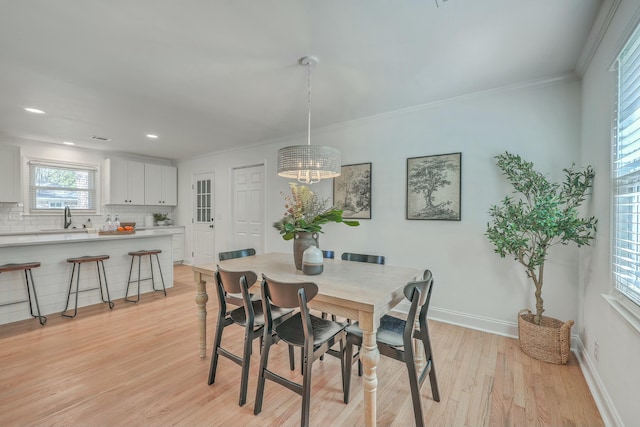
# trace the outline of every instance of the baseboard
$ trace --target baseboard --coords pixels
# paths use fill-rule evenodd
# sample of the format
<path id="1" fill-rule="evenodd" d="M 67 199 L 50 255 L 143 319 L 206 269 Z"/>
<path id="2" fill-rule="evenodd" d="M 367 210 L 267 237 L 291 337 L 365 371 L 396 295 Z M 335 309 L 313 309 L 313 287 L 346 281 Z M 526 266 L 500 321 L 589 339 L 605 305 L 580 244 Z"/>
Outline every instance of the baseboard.
<path id="1" fill-rule="evenodd" d="M 573 337 L 572 341 L 576 344 L 574 350 L 584 376 L 589 388 L 606 426 L 613 427 L 624 427 L 624 424 L 614 406 L 610 396 L 607 391 L 589 354 L 584 347 L 583 343 L 579 337 Z"/>
<path id="2" fill-rule="evenodd" d="M 507 322 L 482 316 L 468 314 L 451 310 L 430 306 L 428 318 L 434 320 L 467 328 L 481 331 L 512 338 L 518 338 L 518 328 L 516 322 Z M 408 301 L 403 301 L 392 310 L 404 314 L 408 312 L 410 305 Z"/>

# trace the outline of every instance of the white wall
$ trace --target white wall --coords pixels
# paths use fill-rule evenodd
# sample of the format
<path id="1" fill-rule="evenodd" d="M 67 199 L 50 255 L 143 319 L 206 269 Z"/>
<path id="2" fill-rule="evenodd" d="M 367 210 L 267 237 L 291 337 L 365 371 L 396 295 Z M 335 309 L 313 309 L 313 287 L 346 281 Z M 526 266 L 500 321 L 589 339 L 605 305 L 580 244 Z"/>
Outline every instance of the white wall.
<path id="1" fill-rule="evenodd" d="M 581 340 L 586 349 L 585 356 L 586 365 L 593 373 L 593 380 L 596 387 L 601 389 L 601 400 L 609 402 L 611 423 L 630 426 L 638 424 L 638 393 L 640 381 L 640 334 L 618 315 L 601 295 L 609 293 L 612 287 L 610 252 L 611 226 L 611 172 L 610 161 L 611 157 L 613 112 L 616 93 L 616 73 L 611 70 L 611 66 L 624 41 L 623 37 L 630 24 L 636 22 L 640 7 L 640 0 L 623 0 L 620 5 L 583 79 L 582 126 L 582 162 L 593 164 L 597 173 L 591 210 L 599 219 L 597 244 L 580 253 L 580 307 L 581 326 L 579 330 Z M 599 360 L 595 359 L 593 343 L 599 341 Z"/>
<path id="2" fill-rule="evenodd" d="M 432 300 L 433 314 L 448 320 L 513 335 L 518 309 L 532 306 L 533 290 L 522 269 L 512 259 L 499 259 L 484 236 L 490 204 L 498 202 L 511 191 L 495 165 L 494 156 L 508 150 L 522 155 L 554 178 L 560 178 L 562 169 L 579 159 L 580 86 L 578 81 L 561 80 L 556 82 L 509 88 L 468 96 L 415 109 L 367 119 L 313 132 L 311 144 L 335 146 L 342 151 L 343 164 L 372 162 L 372 220 L 363 220 L 358 228 L 350 228 L 340 224 L 328 224 L 320 238 L 320 248 L 385 255 L 389 264 L 422 266 L 433 271 L 437 283 Z M 235 167 L 264 163 L 266 174 L 266 251 L 292 252 L 292 242 L 285 242 L 270 224 L 282 217 L 284 203 L 280 191 L 288 192 L 288 181 L 276 175 L 276 152 L 281 146 L 306 143 L 305 135 L 230 152 L 209 155 L 179 163 L 179 206 L 176 211 L 177 222 L 186 224 L 186 255 L 192 251 L 191 208 L 191 185 L 193 173 L 215 172 L 216 251 L 231 250 L 232 225 L 229 215 L 231 169 Z M 462 151 L 462 218 L 461 222 L 441 221 L 410 221 L 405 219 L 406 158 Z M 577 286 L 577 248 L 562 247 L 554 250 L 547 266 L 544 294 L 548 315 L 562 319 L 578 319 Z M 332 196 L 332 181 L 324 181 L 311 188 L 324 196 Z"/>

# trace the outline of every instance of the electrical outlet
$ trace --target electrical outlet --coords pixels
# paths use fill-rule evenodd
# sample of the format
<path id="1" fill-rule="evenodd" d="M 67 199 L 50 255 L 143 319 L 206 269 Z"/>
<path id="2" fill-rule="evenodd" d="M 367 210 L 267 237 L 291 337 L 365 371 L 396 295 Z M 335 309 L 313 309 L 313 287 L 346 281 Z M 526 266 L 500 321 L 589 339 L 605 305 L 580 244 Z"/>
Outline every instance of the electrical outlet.
<path id="1" fill-rule="evenodd" d="M 596 362 L 599 362 L 599 342 L 596 340 L 594 340 L 594 344 L 593 351 L 594 358 Z"/>

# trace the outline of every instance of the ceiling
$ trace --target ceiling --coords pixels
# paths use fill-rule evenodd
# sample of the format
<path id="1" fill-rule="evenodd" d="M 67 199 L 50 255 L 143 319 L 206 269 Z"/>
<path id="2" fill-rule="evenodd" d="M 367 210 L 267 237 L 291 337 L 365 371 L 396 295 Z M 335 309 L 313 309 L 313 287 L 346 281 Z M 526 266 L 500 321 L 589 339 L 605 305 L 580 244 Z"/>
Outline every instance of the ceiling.
<path id="1" fill-rule="evenodd" d="M 601 0 L 402 0 L 223 0 L 0 0 L 0 141 L 9 142 L 24 139 L 60 144 L 68 140 L 80 147 L 178 160 L 296 135 L 306 144 L 307 114 L 307 70 L 297 62 L 304 55 L 317 55 L 319 63 L 312 71 L 312 128 L 319 128 L 501 86 L 574 73 L 600 4 Z M 24 112 L 24 106 L 45 110 L 45 115 Z M 95 141 L 91 136 L 106 137 L 112 141 Z M 150 133 L 160 136 L 154 141 L 145 136 Z"/>

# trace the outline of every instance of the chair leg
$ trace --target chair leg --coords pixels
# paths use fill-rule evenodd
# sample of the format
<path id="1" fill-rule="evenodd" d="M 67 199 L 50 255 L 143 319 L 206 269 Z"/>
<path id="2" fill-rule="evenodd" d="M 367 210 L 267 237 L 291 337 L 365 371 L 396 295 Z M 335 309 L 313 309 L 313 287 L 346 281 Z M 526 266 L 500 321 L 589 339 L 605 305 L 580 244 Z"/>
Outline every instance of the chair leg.
<path id="1" fill-rule="evenodd" d="M 434 401 L 439 402 L 440 400 L 439 392 L 436 375 L 435 367 L 431 350 L 430 340 L 428 335 L 428 331 L 425 330 L 421 332 L 424 334 L 421 338 L 422 343 L 424 348 L 424 352 L 426 359 L 427 367 L 425 368 L 430 369 L 429 373 L 429 377 L 432 393 L 432 397 Z"/>
<path id="2" fill-rule="evenodd" d="M 414 355 L 411 346 L 405 346 L 405 363 L 407 368 L 414 412 L 416 427 L 424 427 L 424 419 L 421 402 L 420 387 L 414 359 Z"/>
<path id="3" fill-rule="evenodd" d="M 99 266 L 97 261 L 96 263 L 97 267 L 97 271 L 101 296 L 101 297 L 103 301 L 108 303 L 110 309 L 114 308 L 114 304 L 110 299 L 107 280 L 106 275 L 106 273 L 103 260 L 99 261 L 102 267 L 102 275 L 104 279 L 104 282 L 105 292 L 107 296 L 107 300 L 105 301 L 103 295 L 102 286 L 102 282 L 100 276 L 100 264 Z"/>
<path id="4" fill-rule="evenodd" d="M 213 344 L 209 375 L 208 381 L 208 385 L 212 385 L 215 381 L 215 377 L 217 368 L 218 358 L 218 350 L 221 344 L 222 334 L 224 327 L 225 327 L 224 314 L 219 312 L 215 335 Z"/>
<path id="5" fill-rule="evenodd" d="M 344 357 L 343 385 L 344 389 L 343 391 L 344 395 L 344 403 L 347 404 L 349 403 L 350 393 L 350 389 L 351 375 L 353 360 L 353 344 L 349 338 L 347 338 L 347 342 Z"/>
<path id="6" fill-rule="evenodd" d="M 248 322 L 245 328 L 244 345 L 241 378 L 240 396 L 239 401 L 239 406 L 243 406 L 246 402 L 249 372 L 253 341 L 252 337 L 253 325 Z"/>
<path id="7" fill-rule="evenodd" d="M 262 407 L 265 383 L 266 378 L 264 374 L 266 369 L 267 369 L 268 357 L 273 338 L 270 334 L 267 334 L 264 340 L 264 344 L 262 352 L 258 376 L 257 390 L 255 399 L 254 414 L 257 415 L 261 412 Z"/>
<path id="8" fill-rule="evenodd" d="M 66 305 L 65 309 L 62 313 L 62 316 L 72 318 L 76 317 L 77 313 L 78 298 L 79 288 L 80 272 L 80 268 L 81 264 L 73 263 L 72 271 L 69 288 L 68 296 Z M 68 308 L 70 300 L 70 296 L 72 287 L 74 274 L 76 270 L 76 264 L 78 268 L 77 273 L 76 289 L 75 298 L 75 306 L 74 313 L 72 316 L 64 313 L 70 308 Z"/>
<path id="9" fill-rule="evenodd" d="M 304 351 L 303 354 L 303 376 L 302 399 L 301 426 L 305 427 L 309 426 L 309 421 L 311 386 L 311 378 L 312 364 L 311 355 L 307 354 L 307 351 Z"/>
<path id="10" fill-rule="evenodd" d="M 288 346 L 289 358 L 290 366 L 290 370 L 293 371 L 295 370 L 295 364 L 294 347 L 291 345 Z"/>

